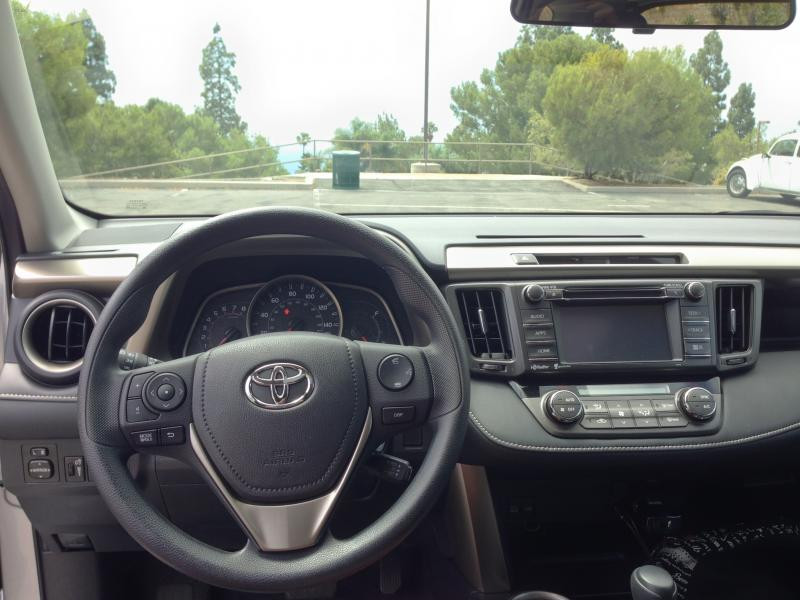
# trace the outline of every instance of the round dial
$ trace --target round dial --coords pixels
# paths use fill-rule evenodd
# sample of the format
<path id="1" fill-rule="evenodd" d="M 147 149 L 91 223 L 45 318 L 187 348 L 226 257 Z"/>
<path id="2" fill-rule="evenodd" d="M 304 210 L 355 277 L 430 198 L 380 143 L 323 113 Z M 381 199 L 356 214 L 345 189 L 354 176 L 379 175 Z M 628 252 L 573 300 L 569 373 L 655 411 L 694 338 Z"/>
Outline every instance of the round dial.
<path id="1" fill-rule="evenodd" d="M 232 299 L 230 301 L 219 303 L 212 301 L 207 304 L 198 315 L 197 320 L 191 339 L 187 342 L 186 351 L 187 355 L 206 351 L 212 348 L 241 338 L 246 336 L 246 317 L 248 306 L 246 301 L 238 302 Z"/>
<path id="2" fill-rule="evenodd" d="M 347 304 L 348 308 L 347 317 L 345 321 L 344 334 L 348 338 L 359 341 L 396 344 L 400 343 L 394 326 L 385 311 L 379 306 L 370 302 L 358 300 Z"/>
<path id="3" fill-rule="evenodd" d="M 255 295 L 249 308 L 247 321 L 248 331 L 250 335 L 274 332 L 294 332 L 301 331 L 337 334 L 342 335 L 341 308 L 333 293 L 322 283 L 312 278 L 292 275 L 278 278 L 264 285 Z"/>

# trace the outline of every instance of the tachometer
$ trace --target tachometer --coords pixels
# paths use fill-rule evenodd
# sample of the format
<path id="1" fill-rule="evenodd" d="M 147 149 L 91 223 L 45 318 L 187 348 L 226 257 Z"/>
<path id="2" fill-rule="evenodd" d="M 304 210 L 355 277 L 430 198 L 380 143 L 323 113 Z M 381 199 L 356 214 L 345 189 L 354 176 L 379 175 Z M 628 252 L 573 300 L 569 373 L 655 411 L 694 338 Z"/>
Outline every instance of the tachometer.
<path id="1" fill-rule="evenodd" d="M 247 310 L 253 294 L 253 287 L 247 289 L 236 289 L 222 292 L 208 298 L 199 311 L 190 335 L 185 345 L 185 356 L 205 351 L 217 346 L 239 339 L 247 335 Z"/>
<path id="2" fill-rule="evenodd" d="M 291 275 L 278 278 L 264 285 L 255 296 L 249 308 L 247 322 L 249 335 L 265 333 L 289 331 L 306 331 L 342 335 L 341 307 L 331 290 L 321 282 L 312 278 L 296 275 Z"/>

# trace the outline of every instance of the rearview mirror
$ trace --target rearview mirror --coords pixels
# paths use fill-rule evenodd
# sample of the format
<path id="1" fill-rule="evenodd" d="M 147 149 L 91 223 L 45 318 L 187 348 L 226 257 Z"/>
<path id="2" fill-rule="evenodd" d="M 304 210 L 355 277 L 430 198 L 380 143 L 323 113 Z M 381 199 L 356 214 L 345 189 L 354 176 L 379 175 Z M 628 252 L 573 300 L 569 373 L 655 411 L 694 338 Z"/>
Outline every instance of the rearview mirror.
<path id="1" fill-rule="evenodd" d="M 659 28 L 682 29 L 777 29 L 785 27 L 792 22 L 795 12 L 794 0 L 772 1 L 751 0 L 720 2 L 700 2 L 671 0 L 511 0 L 511 13 L 517 21 L 528 24 L 626 28 L 650 30 Z"/>

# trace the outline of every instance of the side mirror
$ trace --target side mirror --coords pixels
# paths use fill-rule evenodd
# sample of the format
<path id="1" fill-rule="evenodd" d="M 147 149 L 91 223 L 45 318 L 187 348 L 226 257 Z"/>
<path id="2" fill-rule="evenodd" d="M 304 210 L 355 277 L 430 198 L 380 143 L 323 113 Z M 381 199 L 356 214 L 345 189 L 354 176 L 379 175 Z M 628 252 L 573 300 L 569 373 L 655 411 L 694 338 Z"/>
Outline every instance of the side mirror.
<path id="1" fill-rule="evenodd" d="M 763 152 L 761 156 L 764 158 L 768 159 L 770 158 L 770 154 L 767 152 Z"/>

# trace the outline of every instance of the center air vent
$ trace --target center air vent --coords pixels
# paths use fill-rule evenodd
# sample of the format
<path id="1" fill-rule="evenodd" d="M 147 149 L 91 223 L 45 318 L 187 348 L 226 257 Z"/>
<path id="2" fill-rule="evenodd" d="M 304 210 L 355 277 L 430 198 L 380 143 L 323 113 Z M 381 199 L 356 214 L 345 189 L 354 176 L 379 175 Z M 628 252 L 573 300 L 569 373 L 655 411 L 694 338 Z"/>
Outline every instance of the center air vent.
<path id="1" fill-rule="evenodd" d="M 80 370 L 87 344 L 99 314 L 101 306 L 97 300 L 85 294 L 67 291 L 49 293 L 35 299 L 27 309 L 22 319 L 16 340 L 15 346 L 20 364 L 28 374 L 41 381 L 52 384 L 64 384 L 74 382 Z"/>
<path id="2" fill-rule="evenodd" d="M 460 289 L 456 293 L 469 348 L 472 356 L 480 359 L 497 360 L 507 360 L 512 358 L 505 313 L 505 307 L 502 292 L 496 288 L 482 289 Z"/>
<path id="3" fill-rule="evenodd" d="M 720 285 L 716 291 L 716 311 L 718 350 L 719 354 L 728 354 L 749 351 L 752 345 L 753 311 L 753 285 Z"/>

